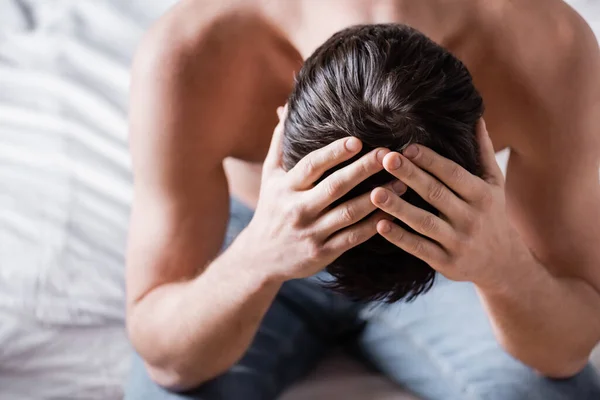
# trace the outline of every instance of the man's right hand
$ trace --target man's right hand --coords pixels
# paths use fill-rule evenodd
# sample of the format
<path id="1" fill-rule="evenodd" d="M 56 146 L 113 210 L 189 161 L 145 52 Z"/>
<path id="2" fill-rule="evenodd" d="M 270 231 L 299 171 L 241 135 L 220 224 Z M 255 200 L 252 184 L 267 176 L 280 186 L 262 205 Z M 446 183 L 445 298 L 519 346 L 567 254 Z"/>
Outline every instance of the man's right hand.
<path id="1" fill-rule="evenodd" d="M 383 169 L 382 160 L 389 150 L 382 148 L 376 149 L 347 166 L 335 172 L 320 182 L 315 184 L 326 171 L 356 155 L 363 146 L 357 138 L 350 137 L 338 140 L 306 156 L 293 168 L 287 172 L 282 168 L 281 147 L 286 110 L 280 107 L 278 111 L 279 123 L 275 129 L 269 151 L 264 163 L 260 194 L 254 217 L 248 226 L 240 235 L 239 240 L 248 259 L 271 278 L 282 281 L 311 276 L 327 266 L 344 252 L 376 235 L 376 223 L 387 216 L 379 211 L 367 218 L 375 209 L 367 192 L 332 209 L 331 204 L 346 194 L 360 182 Z"/>

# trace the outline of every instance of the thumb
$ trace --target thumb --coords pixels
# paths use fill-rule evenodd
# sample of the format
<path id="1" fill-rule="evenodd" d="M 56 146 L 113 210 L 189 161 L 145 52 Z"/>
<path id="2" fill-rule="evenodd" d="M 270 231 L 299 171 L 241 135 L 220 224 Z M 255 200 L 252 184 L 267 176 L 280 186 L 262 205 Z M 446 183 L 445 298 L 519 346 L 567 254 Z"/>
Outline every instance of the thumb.
<path id="1" fill-rule="evenodd" d="M 284 125 L 287 114 L 287 103 L 284 107 L 278 107 L 277 112 L 279 119 L 279 121 L 273 132 L 269 149 L 263 165 L 263 169 L 275 170 L 282 168 L 282 148 Z"/>
<path id="2" fill-rule="evenodd" d="M 504 180 L 504 177 L 495 157 L 495 151 L 491 139 L 487 130 L 486 123 L 482 117 L 478 122 L 476 130 L 479 147 L 481 164 L 483 168 L 483 179 L 492 184 L 501 185 Z"/>

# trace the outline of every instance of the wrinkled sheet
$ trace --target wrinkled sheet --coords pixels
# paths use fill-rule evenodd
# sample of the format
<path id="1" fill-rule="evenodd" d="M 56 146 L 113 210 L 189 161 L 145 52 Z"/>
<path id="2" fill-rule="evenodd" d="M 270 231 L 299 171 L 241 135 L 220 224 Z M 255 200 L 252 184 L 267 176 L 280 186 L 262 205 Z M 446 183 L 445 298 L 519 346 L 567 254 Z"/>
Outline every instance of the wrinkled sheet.
<path id="1" fill-rule="evenodd" d="M 132 175 L 127 146 L 127 109 L 130 61 L 135 48 L 147 26 L 174 1 L 116 0 L 0 0 L 0 399 L 119 399 L 122 395 L 122 382 L 128 367 L 130 350 L 124 330 L 124 253 L 129 210 L 132 194 Z"/>

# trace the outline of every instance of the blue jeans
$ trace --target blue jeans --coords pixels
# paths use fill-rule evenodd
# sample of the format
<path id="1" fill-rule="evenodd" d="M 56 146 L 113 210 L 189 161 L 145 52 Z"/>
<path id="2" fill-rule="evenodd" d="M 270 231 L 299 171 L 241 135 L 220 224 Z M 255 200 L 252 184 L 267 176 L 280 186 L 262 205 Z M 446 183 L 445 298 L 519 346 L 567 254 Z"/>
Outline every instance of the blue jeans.
<path id="1" fill-rule="evenodd" d="M 150 380 L 139 356 L 135 357 L 124 400 L 273 400 L 293 383 L 306 375 L 333 346 L 343 344 L 354 354 L 398 383 L 424 399 L 443 400 L 600 400 L 600 379 L 593 367 L 589 366 L 572 379 L 552 380 L 540 377 L 533 371 L 507 354 L 496 341 L 487 317 L 472 284 L 452 282 L 439 277 L 433 289 L 413 302 L 388 305 L 376 304 L 363 305 L 352 302 L 343 296 L 323 288 L 318 282 L 319 277 L 286 282 L 268 311 L 250 347 L 244 357 L 226 373 L 186 393 L 170 393 Z M 253 211 L 232 199 L 231 214 L 226 241 L 227 246 L 251 219 Z"/>

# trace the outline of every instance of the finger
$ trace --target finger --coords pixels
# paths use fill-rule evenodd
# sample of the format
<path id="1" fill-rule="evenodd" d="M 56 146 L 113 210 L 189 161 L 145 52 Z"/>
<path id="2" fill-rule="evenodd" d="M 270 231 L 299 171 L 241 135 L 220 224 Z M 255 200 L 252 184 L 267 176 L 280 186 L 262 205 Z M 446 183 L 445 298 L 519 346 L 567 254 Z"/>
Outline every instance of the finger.
<path id="1" fill-rule="evenodd" d="M 466 214 L 468 209 L 468 205 L 448 188 L 448 187 L 398 153 L 394 152 L 387 155 L 384 159 L 383 164 L 386 170 L 413 190 L 426 201 L 450 219 L 454 220 L 458 220 Z"/>
<path id="2" fill-rule="evenodd" d="M 337 233 L 330 237 L 324 244 L 324 248 L 336 258 L 343 253 L 360 244 L 365 242 L 377 233 L 377 223 L 385 217 L 381 213 L 377 213 L 372 216 Z"/>
<path id="3" fill-rule="evenodd" d="M 478 123 L 477 128 L 477 137 L 480 149 L 480 158 L 484 173 L 484 179 L 489 183 L 496 185 L 502 185 L 504 181 L 504 177 L 495 157 L 495 151 L 491 139 L 487 130 L 485 122 L 482 117 Z"/>
<path id="4" fill-rule="evenodd" d="M 370 201 L 369 192 L 342 204 L 329 211 L 318 220 L 316 227 L 317 232 L 324 237 L 328 237 L 340 230 L 358 222 L 378 208 Z"/>
<path id="5" fill-rule="evenodd" d="M 324 147 L 309 154 L 300 160 L 288 173 L 288 178 L 293 189 L 300 190 L 307 190 L 328 170 L 356 155 L 362 149 L 362 143 L 356 138 L 351 137 L 338 140 Z"/>
<path id="6" fill-rule="evenodd" d="M 424 146 L 414 144 L 407 147 L 402 154 L 417 166 L 430 173 L 451 189 L 463 199 L 469 201 L 477 199 L 484 185 L 480 178 L 472 174 L 456 163 L 438 154 L 434 151 Z"/>
<path id="7" fill-rule="evenodd" d="M 371 193 L 369 192 L 348 201 L 338 206 L 321 217 L 317 223 L 317 231 L 325 237 L 329 237 L 336 232 L 360 221 L 377 209 L 371 200 Z M 390 183 L 384 187 L 394 190 L 397 196 L 404 194 L 406 190 L 406 186 L 400 183 L 400 186 Z"/>
<path id="8" fill-rule="evenodd" d="M 383 169 L 381 161 L 390 150 L 384 149 L 375 149 L 354 162 L 341 169 L 336 171 L 322 181 L 313 189 L 309 193 L 307 203 L 309 205 L 308 210 L 314 212 L 320 212 L 347 193 L 362 181 Z"/>
<path id="9" fill-rule="evenodd" d="M 408 253 L 413 255 L 429 264 L 432 268 L 437 269 L 446 262 L 449 256 L 440 246 L 427 239 L 407 231 L 391 221 L 385 220 L 380 220 L 377 225 L 377 229 L 378 233 L 390 242 Z"/>
<path id="10" fill-rule="evenodd" d="M 415 206 L 407 202 L 387 189 L 381 188 L 377 188 L 371 192 L 371 199 L 376 207 L 402 221 L 417 232 L 432 239 L 441 244 L 446 248 L 450 248 L 456 235 L 454 229 L 445 221 L 431 213 Z"/>
<path id="11" fill-rule="evenodd" d="M 282 169 L 282 145 L 284 126 L 285 120 L 287 116 L 287 103 L 285 107 L 279 107 L 277 110 L 279 121 L 274 130 L 269 149 L 263 165 L 263 169 L 270 170 Z"/>

